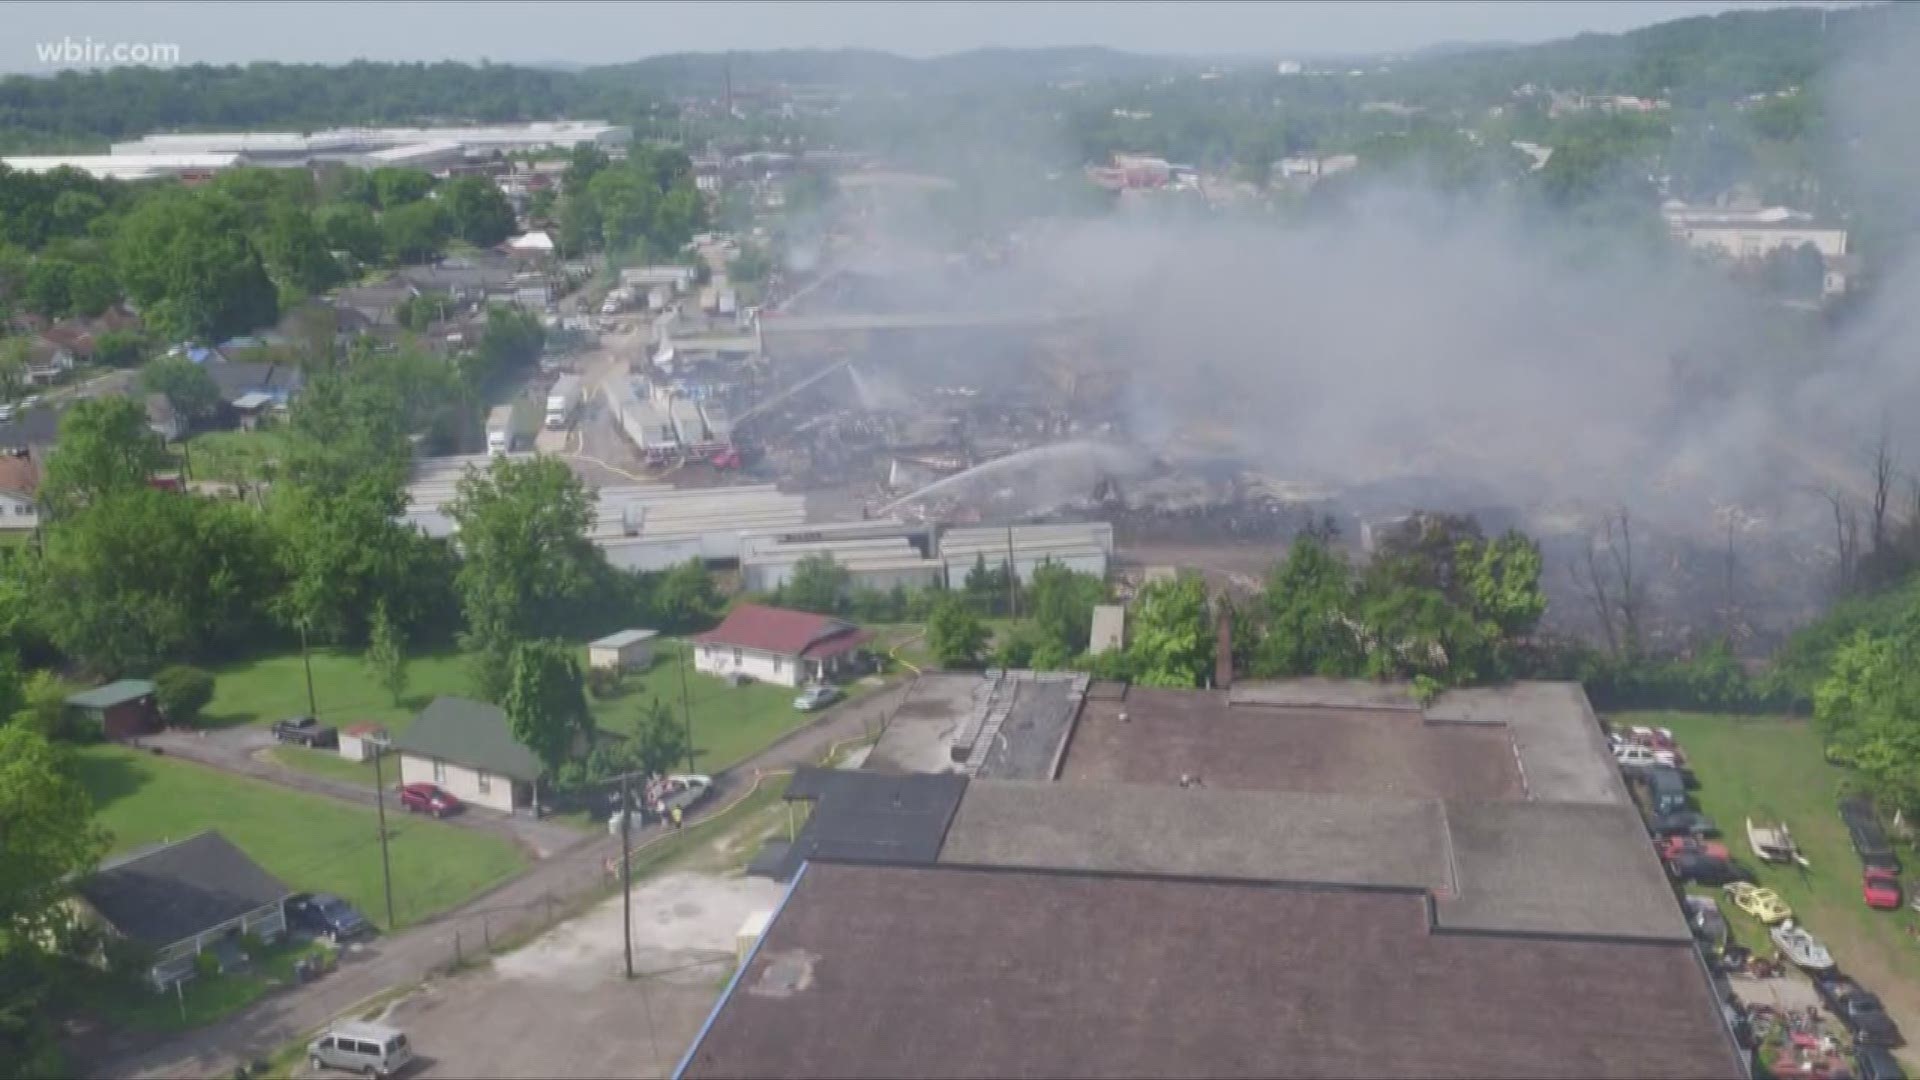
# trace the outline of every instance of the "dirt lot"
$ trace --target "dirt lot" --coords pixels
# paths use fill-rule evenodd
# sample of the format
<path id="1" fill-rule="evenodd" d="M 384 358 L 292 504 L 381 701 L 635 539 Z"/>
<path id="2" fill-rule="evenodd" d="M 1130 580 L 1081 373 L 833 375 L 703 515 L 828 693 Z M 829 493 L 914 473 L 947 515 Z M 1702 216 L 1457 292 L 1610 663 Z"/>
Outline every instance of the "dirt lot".
<path id="1" fill-rule="evenodd" d="M 392 1005 L 384 1019 L 406 1031 L 423 1061 L 408 1076 L 459 1077 L 647 1077 L 668 1075 L 691 1042 L 733 970 L 736 931 L 752 912 L 772 909 L 784 892 L 784 885 L 740 875 L 679 871 L 636 885 L 633 895 L 634 969 L 651 977 L 623 979 L 621 902 L 615 898 L 486 967 L 429 985 Z"/>

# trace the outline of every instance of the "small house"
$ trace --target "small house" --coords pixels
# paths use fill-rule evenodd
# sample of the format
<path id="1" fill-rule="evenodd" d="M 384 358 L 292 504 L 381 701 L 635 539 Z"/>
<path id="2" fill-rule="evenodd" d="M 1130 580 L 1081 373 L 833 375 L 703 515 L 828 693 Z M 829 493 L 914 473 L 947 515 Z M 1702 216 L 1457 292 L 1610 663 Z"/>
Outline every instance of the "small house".
<path id="1" fill-rule="evenodd" d="M 80 920 L 144 947 L 154 959 L 146 975 L 157 990 L 194 977 L 197 957 L 206 950 L 237 959 L 240 938 L 247 934 L 271 941 L 286 933 L 285 904 L 292 892 L 216 830 L 206 830 L 182 840 L 141 849 L 107 861 L 76 885 Z"/>
<path id="2" fill-rule="evenodd" d="M 492 704 L 451 696 L 437 697 L 392 744 L 399 757 L 401 783 L 431 782 L 465 802 L 509 813 L 538 805 L 536 787 L 545 770 L 537 757 L 513 736 L 506 712 Z"/>
<path id="3" fill-rule="evenodd" d="M 37 493 L 40 480 L 40 468 L 25 452 L 0 454 L 0 533 L 34 529 L 38 523 Z"/>
<path id="4" fill-rule="evenodd" d="M 695 670 L 723 677 L 736 675 L 787 686 L 829 681 L 850 674 L 864 667 L 864 648 L 874 635 L 844 621 L 821 615 L 749 603 L 737 605 L 717 628 L 695 637 Z"/>
<path id="5" fill-rule="evenodd" d="M 640 670 L 649 667 L 652 661 L 651 644 L 658 632 L 652 630 L 628 629 L 589 643 L 588 649 L 588 664 L 591 669 L 609 669 L 617 671 Z"/>
<path id="6" fill-rule="evenodd" d="M 123 679 L 67 697 L 65 704 L 70 708 L 79 711 L 99 724 L 103 737 L 121 741 L 160 730 L 164 721 L 157 703 L 155 683 L 140 679 Z"/>
<path id="7" fill-rule="evenodd" d="M 367 762 L 373 760 L 379 748 L 388 741 L 387 729 L 369 722 L 351 724 L 339 733 L 338 752 L 342 758 L 356 762 Z"/>

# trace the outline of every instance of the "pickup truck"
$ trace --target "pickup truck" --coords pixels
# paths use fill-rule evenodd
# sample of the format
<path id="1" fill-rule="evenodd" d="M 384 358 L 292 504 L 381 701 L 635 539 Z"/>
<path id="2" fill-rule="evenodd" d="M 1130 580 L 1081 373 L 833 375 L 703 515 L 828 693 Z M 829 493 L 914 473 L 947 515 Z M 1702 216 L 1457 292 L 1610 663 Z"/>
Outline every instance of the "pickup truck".
<path id="1" fill-rule="evenodd" d="M 1851 844 L 1864 866 L 1899 872 L 1901 865 L 1879 822 L 1878 816 L 1871 802 L 1863 798 L 1854 797 L 1843 800 L 1839 803 L 1839 812 L 1847 828 Z"/>
<path id="2" fill-rule="evenodd" d="M 1845 1024 L 1857 1043 L 1884 1046 L 1898 1046 L 1903 1042 L 1897 1025 L 1885 1012 L 1879 999 L 1846 975 L 1834 974 L 1815 979 L 1815 990 L 1828 1009 Z"/>
<path id="3" fill-rule="evenodd" d="M 285 743 L 292 743 L 312 748 L 325 748 L 338 746 L 338 732 L 334 727 L 322 725 L 314 718 L 309 716 L 300 716 L 277 721 L 271 729 L 276 740 Z"/>

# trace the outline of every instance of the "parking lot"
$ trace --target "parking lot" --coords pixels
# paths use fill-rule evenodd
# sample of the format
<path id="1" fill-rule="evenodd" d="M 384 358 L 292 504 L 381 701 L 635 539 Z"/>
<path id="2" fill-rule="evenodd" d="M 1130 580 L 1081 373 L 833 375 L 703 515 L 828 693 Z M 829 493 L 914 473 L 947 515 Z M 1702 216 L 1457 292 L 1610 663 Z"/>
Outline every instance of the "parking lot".
<path id="1" fill-rule="evenodd" d="M 485 967 L 433 982 L 391 1005 L 382 1020 L 406 1031 L 421 1061 L 407 1075 L 445 1077 L 543 1076 L 622 1077 L 668 1075 L 697 1032 L 732 972 L 737 929 L 753 912 L 772 910 L 785 887 L 765 879 L 726 874 L 675 872 L 636 885 L 633 895 L 634 968 L 645 977 L 624 979 L 620 899 L 614 898 Z M 332 1076 L 303 1067 L 300 1076 Z"/>

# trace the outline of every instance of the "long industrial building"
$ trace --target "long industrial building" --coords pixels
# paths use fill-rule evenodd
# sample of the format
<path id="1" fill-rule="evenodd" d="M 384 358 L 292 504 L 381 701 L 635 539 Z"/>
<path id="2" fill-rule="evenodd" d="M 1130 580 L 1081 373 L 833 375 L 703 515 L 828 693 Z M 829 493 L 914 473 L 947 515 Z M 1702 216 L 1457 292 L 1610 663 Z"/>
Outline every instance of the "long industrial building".
<path id="1" fill-rule="evenodd" d="M 303 166 L 317 161 L 359 164 L 369 156 L 410 147 L 457 147 L 467 156 L 481 156 L 499 152 L 529 152 L 591 145 L 606 149 L 626 147 L 632 140 L 631 128 L 599 121 L 567 120 L 508 125 L 372 128 L 342 128 L 309 133 L 287 132 L 232 132 L 157 134 L 111 145 L 113 157 L 192 154 L 241 154 L 252 164 L 264 166 Z"/>
<path id="2" fill-rule="evenodd" d="M 76 169 L 99 179 L 134 181 L 167 178 L 190 180 L 206 179 L 218 173 L 247 164 L 247 159 L 239 153 L 189 153 L 156 154 L 133 158 L 104 155 L 22 156 L 0 158 L 0 165 L 18 173 L 45 173 L 64 168 Z"/>
<path id="3" fill-rule="evenodd" d="M 1022 583 L 1041 565 L 1051 563 L 1104 579 L 1114 551 L 1113 526 L 1105 522 L 946 528 L 888 520 L 809 525 L 800 530 L 750 535 L 741 541 L 740 560 L 743 586 L 751 591 L 771 592 L 785 583 L 802 560 L 826 555 L 848 574 L 850 589 L 888 591 L 893 588 L 962 587 L 968 574 L 981 562 L 996 569 L 1012 563 Z"/>

